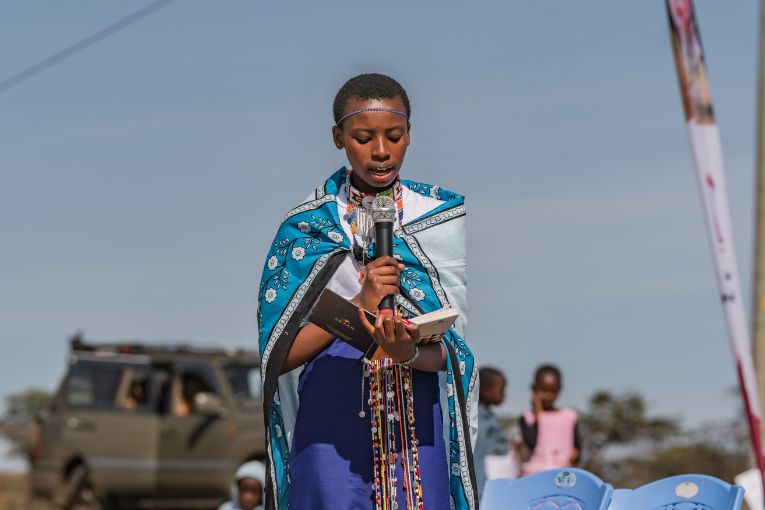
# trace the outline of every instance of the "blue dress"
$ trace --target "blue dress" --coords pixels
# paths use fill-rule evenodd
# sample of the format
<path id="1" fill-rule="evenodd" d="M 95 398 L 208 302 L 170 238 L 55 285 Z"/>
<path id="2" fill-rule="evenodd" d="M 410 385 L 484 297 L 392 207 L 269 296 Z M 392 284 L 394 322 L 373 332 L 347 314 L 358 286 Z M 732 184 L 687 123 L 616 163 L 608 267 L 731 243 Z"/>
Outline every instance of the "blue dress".
<path id="1" fill-rule="evenodd" d="M 367 383 L 362 399 L 361 386 L 363 365 L 360 351 L 340 340 L 336 340 L 307 364 L 300 378 L 298 389 L 300 401 L 294 432 L 290 462 L 291 481 L 290 508 L 294 510 L 325 510 L 350 509 L 369 510 L 374 508 L 372 443 L 370 430 L 369 389 Z M 414 403 L 424 509 L 449 509 L 449 479 L 443 433 L 438 374 L 413 370 Z M 400 461 L 396 466 L 399 483 L 397 492 L 399 509 L 406 509 L 406 494 L 401 485 L 402 478 Z M 365 417 L 358 416 L 363 404 Z"/>

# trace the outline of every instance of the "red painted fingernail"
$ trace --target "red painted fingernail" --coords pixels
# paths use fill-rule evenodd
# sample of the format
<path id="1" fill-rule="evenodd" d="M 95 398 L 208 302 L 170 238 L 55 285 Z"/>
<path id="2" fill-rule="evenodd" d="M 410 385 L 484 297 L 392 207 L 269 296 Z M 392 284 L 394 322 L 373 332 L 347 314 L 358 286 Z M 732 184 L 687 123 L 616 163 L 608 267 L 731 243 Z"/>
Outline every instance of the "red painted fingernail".
<path id="1" fill-rule="evenodd" d="M 404 319 L 404 323 L 408 324 L 412 324 L 412 322 L 407 319 Z"/>

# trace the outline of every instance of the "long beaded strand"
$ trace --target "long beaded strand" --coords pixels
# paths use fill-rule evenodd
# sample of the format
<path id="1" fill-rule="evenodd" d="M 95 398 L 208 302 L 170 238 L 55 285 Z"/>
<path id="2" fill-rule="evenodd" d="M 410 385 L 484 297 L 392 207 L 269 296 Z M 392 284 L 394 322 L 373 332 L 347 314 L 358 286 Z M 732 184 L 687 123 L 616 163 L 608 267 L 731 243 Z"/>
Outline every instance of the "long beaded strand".
<path id="1" fill-rule="evenodd" d="M 370 401 L 371 430 L 372 436 L 373 454 L 374 474 L 375 508 L 379 510 L 383 509 L 384 485 L 385 487 L 384 478 L 385 474 L 382 468 L 382 432 L 380 418 L 381 397 L 379 381 L 380 379 L 379 364 L 376 360 L 375 362 L 370 363 Z"/>
<path id="2" fill-rule="evenodd" d="M 405 491 L 407 510 L 423 510 L 421 477 L 414 416 L 414 401 L 411 368 L 395 364 L 389 357 L 368 362 L 369 374 L 371 428 L 374 470 L 374 481 L 373 485 L 376 510 L 398 510 L 397 492 L 398 482 L 395 472 L 395 466 L 400 458 L 403 476 L 402 485 Z M 396 421 L 399 421 L 398 442 L 396 436 Z"/>
<path id="3" fill-rule="evenodd" d="M 411 372 L 411 367 L 402 367 L 403 377 L 404 393 L 407 407 L 406 411 L 407 427 L 409 431 L 410 439 L 410 449 L 412 458 L 410 468 L 409 480 L 414 492 L 414 498 L 417 510 L 423 510 L 424 506 L 422 498 L 421 472 L 419 460 L 418 443 L 415 427 L 414 402 L 413 380 Z"/>
<path id="4" fill-rule="evenodd" d="M 396 385 L 397 411 L 402 419 L 399 419 L 399 434 L 401 454 L 401 463 L 403 476 L 403 488 L 406 496 L 407 510 L 411 510 L 415 507 L 412 498 L 412 488 L 409 473 L 409 467 L 411 464 L 409 457 L 409 442 L 405 432 L 406 416 L 405 408 L 402 404 L 402 393 L 403 383 L 401 382 L 402 376 L 402 372 L 406 369 L 401 367 L 395 367 L 396 377 Z M 407 402 L 404 396 L 403 403 Z"/>

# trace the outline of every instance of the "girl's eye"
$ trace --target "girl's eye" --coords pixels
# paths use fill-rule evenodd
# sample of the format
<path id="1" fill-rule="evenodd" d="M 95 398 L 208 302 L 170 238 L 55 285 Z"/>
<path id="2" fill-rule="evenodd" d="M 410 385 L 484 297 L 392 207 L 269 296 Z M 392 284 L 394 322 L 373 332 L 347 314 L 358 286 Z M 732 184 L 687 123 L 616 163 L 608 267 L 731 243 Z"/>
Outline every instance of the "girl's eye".
<path id="1" fill-rule="evenodd" d="M 402 138 L 399 136 L 395 137 L 389 137 L 389 140 L 393 142 L 394 143 L 396 143 Z"/>
<path id="2" fill-rule="evenodd" d="M 368 143 L 371 139 L 369 138 L 355 138 L 356 142 L 360 144 L 364 144 Z"/>

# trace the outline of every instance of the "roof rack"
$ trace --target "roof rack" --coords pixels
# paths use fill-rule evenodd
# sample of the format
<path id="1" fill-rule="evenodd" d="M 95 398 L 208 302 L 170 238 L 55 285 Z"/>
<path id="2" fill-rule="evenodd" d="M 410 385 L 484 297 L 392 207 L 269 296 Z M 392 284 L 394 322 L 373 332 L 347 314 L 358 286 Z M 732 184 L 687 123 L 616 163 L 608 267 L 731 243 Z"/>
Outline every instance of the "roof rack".
<path id="1" fill-rule="evenodd" d="M 70 338 L 70 351 L 92 352 L 97 353 L 130 354 L 140 355 L 144 354 L 171 353 L 227 356 L 231 357 L 246 356 L 258 356 L 257 351 L 239 348 L 228 348 L 199 346 L 187 341 L 165 341 L 161 343 L 145 343 L 138 341 L 130 341 L 95 343 L 85 340 L 80 332 Z"/>

